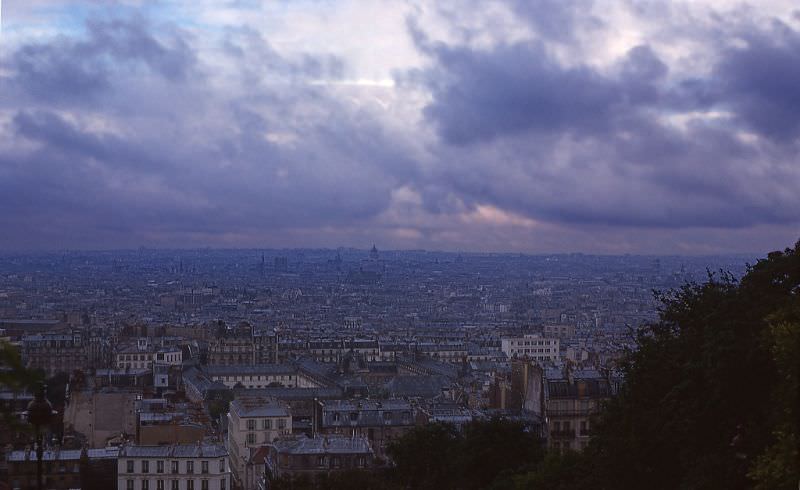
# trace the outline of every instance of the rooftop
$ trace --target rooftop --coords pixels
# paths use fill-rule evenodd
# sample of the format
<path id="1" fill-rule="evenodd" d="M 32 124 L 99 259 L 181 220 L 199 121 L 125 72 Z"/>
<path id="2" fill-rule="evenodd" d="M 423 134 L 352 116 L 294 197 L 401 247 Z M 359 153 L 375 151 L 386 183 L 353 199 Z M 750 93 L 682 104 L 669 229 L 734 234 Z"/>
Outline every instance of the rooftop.
<path id="1" fill-rule="evenodd" d="M 309 454 L 370 454 L 373 452 L 367 439 L 362 437 L 352 437 L 330 436 L 318 436 L 314 438 L 303 437 L 280 439 L 271 444 L 279 453 L 300 455 Z"/>
<path id="2" fill-rule="evenodd" d="M 183 444 L 181 445 L 155 446 L 146 446 L 130 445 L 122 446 L 119 451 L 119 457 L 158 458 L 218 458 L 225 457 L 229 454 L 223 445 L 207 444 Z"/>
<path id="3" fill-rule="evenodd" d="M 78 449 L 74 450 L 45 450 L 43 453 L 43 461 L 76 461 L 80 460 L 82 450 Z M 116 459 L 118 455 L 118 448 L 101 448 L 99 449 L 87 449 L 87 454 L 90 459 Z M 10 462 L 17 462 L 29 460 L 36 461 L 36 455 L 35 451 L 16 450 L 9 453 L 6 459 Z"/>
<path id="4" fill-rule="evenodd" d="M 270 397 L 260 396 L 241 396 L 230 403 L 230 411 L 237 414 L 240 417 L 286 417 L 290 415 L 289 407 Z"/>

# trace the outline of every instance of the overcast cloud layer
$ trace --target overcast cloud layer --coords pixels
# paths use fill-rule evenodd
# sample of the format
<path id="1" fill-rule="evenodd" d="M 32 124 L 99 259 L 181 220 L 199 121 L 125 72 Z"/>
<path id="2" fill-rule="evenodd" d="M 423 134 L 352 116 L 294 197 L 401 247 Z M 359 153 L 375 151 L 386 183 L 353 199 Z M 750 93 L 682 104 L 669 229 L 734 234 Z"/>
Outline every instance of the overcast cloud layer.
<path id="1" fill-rule="evenodd" d="M 362 247 L 541 252 L 664 253 L 762 252 L 792 244 L 800 235 L 800 13 L 788 2 L 716 2 L 507 0 L 494 2 L 446 1 L 131 1 L 6 0 L 2 5 L 0 61 L 0 249 L 158 247 Z"/>

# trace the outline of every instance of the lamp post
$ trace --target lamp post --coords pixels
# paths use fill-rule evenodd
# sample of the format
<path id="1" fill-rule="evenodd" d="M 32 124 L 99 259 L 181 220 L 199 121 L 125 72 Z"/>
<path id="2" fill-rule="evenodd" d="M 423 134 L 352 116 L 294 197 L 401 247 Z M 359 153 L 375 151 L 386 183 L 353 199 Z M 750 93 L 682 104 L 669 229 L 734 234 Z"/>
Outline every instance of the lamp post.
<path id="1" fill-rule="evenodd" d="M 55 414 L 50 403 L 46 398 L 46 385 L 40 382 L 34 400 L 30 402 L 27 408 L 27 416 L 28 422 L 34 426 L 36 443 L 37 469 L 37 486 L 38 490 L 43 490 L 42 476 L 43 443 L 42 438 L 41 428 L 48 425 Z"/>

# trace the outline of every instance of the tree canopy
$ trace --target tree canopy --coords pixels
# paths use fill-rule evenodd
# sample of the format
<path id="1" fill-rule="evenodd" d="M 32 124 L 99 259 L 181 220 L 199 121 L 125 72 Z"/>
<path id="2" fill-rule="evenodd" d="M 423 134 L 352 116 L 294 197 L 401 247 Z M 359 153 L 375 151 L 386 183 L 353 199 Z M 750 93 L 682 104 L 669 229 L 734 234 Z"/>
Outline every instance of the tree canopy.
<path id="1" fill-rule="evenodd" d="M 798 485 L 798 373 L 800 362 L 800 242 L 793 249 L 772 253 L 749 268 L 740 281 L 725 273 L 711 274 L 704 284 L 688 284 L 677 291 L 661 294 L 663 305 L 659 323 L 640 329 L 637 336 L 638 348 L 627 355 L 622 367 L 626 381 L 618 397 L 608 403 L 586 452 L 546 461 L 537 470 L 509 478 L 510 488 L 685 489 L 796 489 Z"/>

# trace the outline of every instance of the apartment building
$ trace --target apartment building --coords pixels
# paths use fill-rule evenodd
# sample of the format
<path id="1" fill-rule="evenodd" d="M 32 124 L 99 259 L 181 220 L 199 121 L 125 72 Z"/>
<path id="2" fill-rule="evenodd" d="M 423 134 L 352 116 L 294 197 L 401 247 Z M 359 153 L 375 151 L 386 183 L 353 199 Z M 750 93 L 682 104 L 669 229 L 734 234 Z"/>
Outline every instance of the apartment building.
<path id="1" fill-rule="evenodd" d="M 262 446 L 272 442 L 280 437 L 290 435 L 292 428 L 292 418 L 291 411 L 288 405 L 271 398 L 260 396 L 244 396 L 234 399 L 230 404 L 228 415 L 228 429 L 227 446 L 230 453 L 231 468 L 238 487 L 243 487 L 247 490 L 246 468 L 254 453 Z"/>
<path id="2" fill-rule="evenodd" d="M 526 358 L 538 361 L 557 361 L 559 358 L 559 352 L 560 342 L 558 338 L 546 337 L 539 336 L 538 334 L 527 334 L 521 337 L 507 337 L 501 339 L 501 350 L 509 359 L 514 358 Z"/>
<path id="3" fill-rule="evenodd" d="M 221 445 L 199 444 L 152 446 L 124 445 L 120 448 L 117 464 L 117 490 L 231 490 L 231 478 L 228 461 L 228 451 Z"/>

